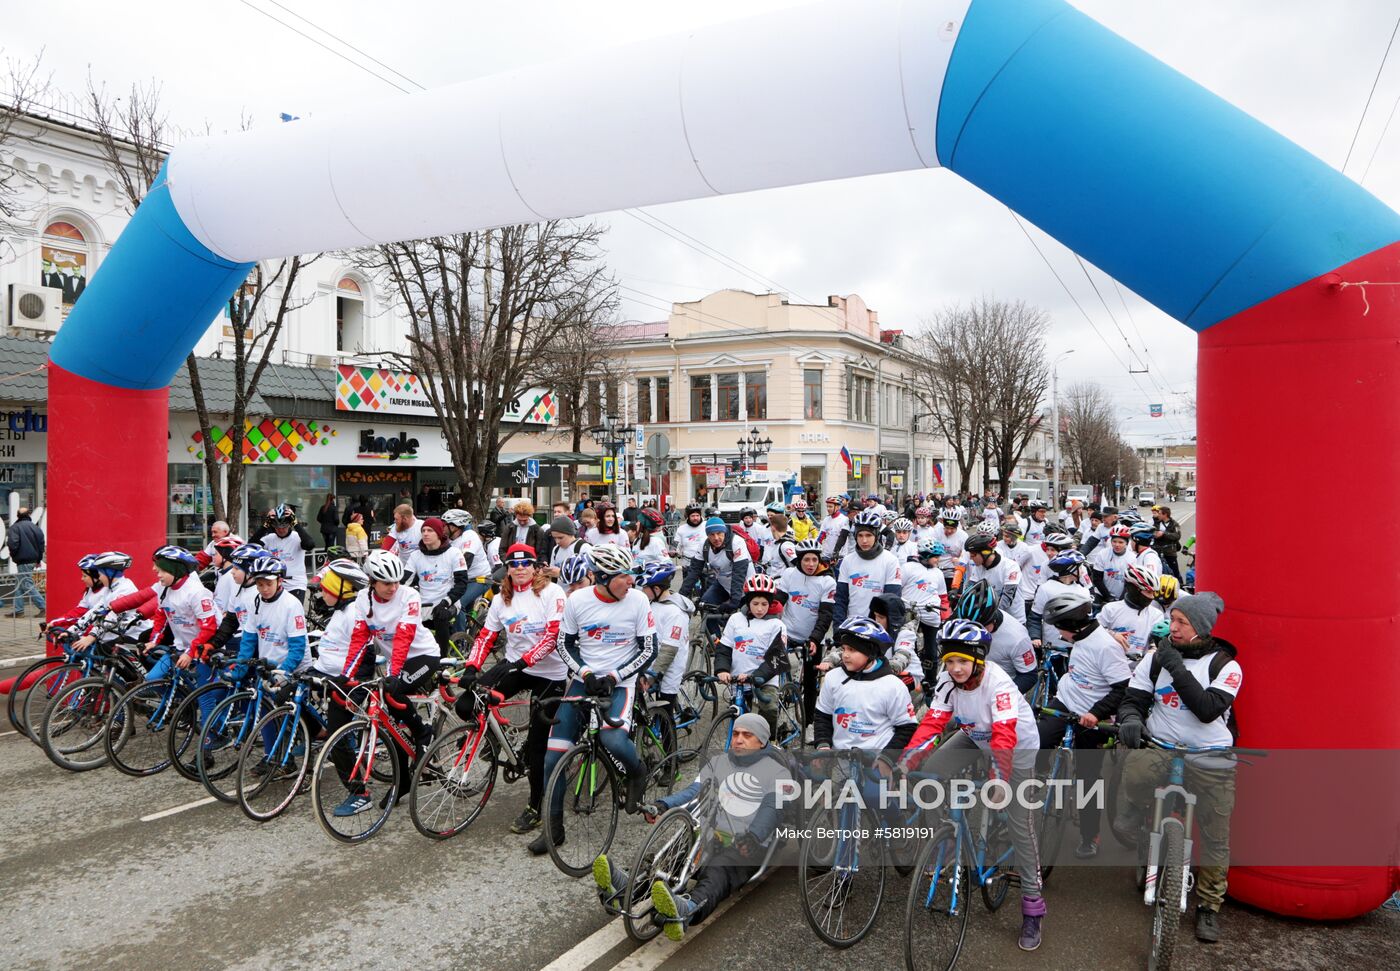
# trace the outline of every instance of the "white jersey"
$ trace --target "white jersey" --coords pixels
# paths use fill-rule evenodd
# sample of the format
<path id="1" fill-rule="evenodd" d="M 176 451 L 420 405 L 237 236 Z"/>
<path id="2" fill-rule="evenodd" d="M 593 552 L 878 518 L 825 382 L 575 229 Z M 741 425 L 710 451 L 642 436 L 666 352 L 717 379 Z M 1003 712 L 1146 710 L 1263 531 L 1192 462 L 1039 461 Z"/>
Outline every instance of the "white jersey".
<path id="1" fill-rule="evenodd" d="M 983 521 L 999 525 L 1001 521 L 1002 515 L 998 507 L 994 506 L 989 506 L 983 509 L 982 517 Z"/>
<path id="2" fill-rule="evenodd" d="M 935 538 L 944 545 L 945 553 L 938 559 L 938 566 L 945 574 L 950 573 L 955 569 L 963 553 L 968 534 L 959 527 L 949 534 L 944 527 L 940 527 Z"/>
<path id="3" fill-rule="evenodd" d="M 249 641 L 255 641 L 257 657 L 269 661 L 284 670 L 302 671 L 311 665 L 311 653 L 306 645 L 307 626 L 304 610 L 299 600 L 286 591 L 280 591 L 278 596 L 270 602 L 255 594 L 251 611 L 247 617 L 247 626 L 243 627 L 241 656 L 248 656 Z M 301 654 L 294 664 L 289 665 L 290 655 L 297 651 L 298 646 Z M 298 645 L 292 643 L 297 640 L 301 641 Z"/>
<path id="4" fill-rule="evenodd" d="M 576 539 L 569 546 L 565 547 L 555 545 L 550 554 L 549 566 L 555 569 L 562 569 L 563 564 L 570 558 L 587 555 L 593 547 L 587 542 Z"/>
<path id="5" fill-rule="evenodd" d="M 406 566 L 412 553 L 418 549 L 421 541 L 422 520 L 416 519 L 405 529 L 400 529 L 395 525 L 387 528 L 386 535 L 393 540 L 392 550 Z"/>
<path id="6" fill-rule="evenodd" d="M 829 572 L 807 577 L 798 567 L 791 567 L 784 571 L 777 581 L 778 589 L 788 594 L 788 600 L 783 609 L 782 617 L 790 643 L 801 644 L 808 641 L 816 625 L 818 614 L 822 604 L 828 604 L 834 607 L 836 582 Z"/>
<path id="7" fill-rule="evenodd" d="M 153 586 L 157 596 L 158 607 L 165 615 L 167 628 L 171 629 L 176 646 L 183 652 L 187 652 L 199 634 L 204 621 L 216 622 L 216 618 L 212 595 L 200 582 L 197 575 L 189 574 L 180 585 L 167 588 L 158 583 Z"/>
<path id="8" fill-rule="evenodd" d="M 1034 671 L 1037 666 L 1037 658 L 1027 630 L 1023 623 L 1008 615 L 1004 609 L 997 630 L 993 632 L 987 658 L 988 666 L 997 665 L 1009 676 Z"/>
<path id="9" fill-rule="evenodd" d="M 241 587 L 234 578 L 232 569 L 226 569 L 219 574 L 214 588 L 213 596 L 216 618 L 221 621 L 224 615 L 230 608 Z"/>
<path id="10" fill-rule="evenodd" d="M 286 566 L 286 577 L 284 581 L 284 588 L 293 591 L 306 591 L 307 584 L 306 554 L 310 551 L 303 548 L 297 530 L 293 529 L 284 537 L 278 537 L 274 531 L 267 532 L 261 539 L 261 545 L 276 556 Z"/>
<path id="11" fill-rule="evenodd" d="M 567 599 L 564 590 L 555 583 L 549 583 L 537 594 L 530 588 L 513 592 L 509 605 L 500 595 L 493 599 L 483 626 L 487 630 L 504 634 L 504 652 L 506 661 L 525 660 L 528 665 L 527 674 L 553 681 L 563 681 L 569 676 L 558 642 L 559 633 Z"/>
<path id="12" fill-rule="evenodd" d="M 1114 554 L 1110 543 L 1104 543 L 1094 549 L 1090 558 L 1091 568 L 1101 571 L 1104 575 L 1103 585 L 1114 600 L 1122 597 L 1126 570 L 1134 561 L 1132 552 L 1126 551 L 1122 554 Z"/>
<path id="13" fill-rule="evenodd" d="M 630 540 L 626 532 L 622 530 L 614 533 L 603 533 L 596 527 L 590 527 L 586 532 L 586 541 L 593 545 L 614 545 L 630 549 Z"/>
<path id="14" fill-rule="evenodd" d="M 424 608 L 431 608 L 448 596 L 455 582 L 455 573 L 467 570 L 462 550 L 455 546 L 451 546 L 439 553 L 429 553 L 420 547 L 411 553 L 406 564 L 407 569 L 416 579 L 416 584 Z"/>
<path id="15" fill-rule="evenodd" d="M 1151 630 L 1164 617 L 1164 613 L 1156 603 L 1150 603 L 1140 612 L 1123 601 L 1114 601 L 1103 606 L 1097 618 L 1102 628 L 1109 632 L 1126 634 L 1128 641 L 1127 656 L 1131 664 L 1135 665 L 1151 645 Z"/>
<path id="16" fill-rule="evenodd" d="M 420 656 L 441 656 L 437 643 L 422 621 L 422 602 L 418 591 L 401 584 L 387 603 L 375 596 L 370 588 L 361 591 L 350 608 L 356 621 L 353 639 L 361 642 L 368 641 L 373 643 L 382 659 L 388 659 L 392 667 L 393 656 L 397 653 L 404 659 Z"/>
<path id="17" fill-rule="evenodd" d="M 915 606 L 915 613 L 920 624 L 935 626 L 940 625 L 943 600 L 947 595 L 946 582 L 941 570 L 928 568 L 916 561 L 903 563 L 901 568 L 902 580 L 902 597 L 906 602 Z"/>
<path id="18" fill-rule="evenodd" d="M 1147 547 L 1136 553 L 1133 557 L 1135 564 L 1141 567 L 1152 570 L 1157 577 L 1163 576 L 1163 564 L 1160 556 L 1152 547 Z"/>
<path id="19" fill-rule="evenodd" d="M 1153 702 L 1146 721 L 1146 730 L 1152 736 L 1168 743 L 1196 747 L 1232 745 L 1233 741 L 1228 725 L 1229 712 L 1208 723 L 1203 723 L 1186 707 L 1173 687 L 1172 675 L 1163 666 L 1154 684 L 1150 679 L 1154 650 L 1148 653 L 1137 667 L 1128 688 L 1153 693 Z M 1231 660 L 1223 666 L 1214 680 L 1208 682 L 1211 654 L 1196 659 L 1183 659 L 1188 673 L 1205 688 L 1216 688 L 1236 697 L 1242 681 L 1242 669 L 1237 661 Z"/>
<path id="20" fill-rule="evenodd" d="M 711 575 L 711 579 L 727 591 L 729 588 L 735 563 L 752 562 L 746 542 L 737 535 L 731 535 L 730 542 L 732 557 L 725 552 L 723 546 L 718 550 L 714 549 L 708 541 L 703 544 L 700 557 Z"/>
<path id="21" fill-rule="evenodd" d="M 632 687 L 636 677 L 650 660 L 639 655 L 639 638 L 650 639 L 657 633 L 649 599 L 640 591 L 632 588 L 620 601 L 605 601 L 598 595 L 596 586 L 582 589 L 568 595 L 561 623 L 561 633 L 566 636 L 577 636 L 579 658 L 584 668 L 596 673 L 617 673 L 619 686 Z"/>
<path id="22" fill-rule="evenodd" d="M 1073 587 L 1082 587 L 1082 583 L 1077 582 L 1069 585 L 1063 584 L 1058 580 L 1053 578 L 1040 586 L 1036 593 L 1032 606 L 1032 611 L 1038 615 L 1043 616 L 1047 604 L 1052 596 L 1061 591 Z M 1060 634 L 1054 626 L 1048 623 L 1042 623 L 1042 633 L 1041 637 L 1042 645 L 1048 648 L 1068 650 L 1070 645 Z"/>
<path id="23" fill-rule="evenodd" d="M 1019 768 L 1032 766 L 1039 747 L 1039 733 L 1030 705 L 1005 671 L 999 665 L 987 664 L 977 688 L 966 690 L 957 687 L 946 670 L 941 671 L 929 702 L 929 714 L 936 717 L 939 713 L 950 714 L 959 729 L 982 750 L 991 750 L 994 730 L 999 726 L 1014 735 L 1015 765 Z"/>
<path id="24" fill-rule="evenodd" d="M 670 557 L 663 534 L 658 531 L 651 534 L 645 546 L 633 543 L 631 549 L 636 563 L 640 564 L 656 562 L 670 562 Z"/>
<path id="25" fill-rule="evenodd" d="M 1046 521 L 1036 519 L 1033 514 L 1028 521 L 1025 528 L 1025 542 L 1038 545 L 1044 538 Z"/>
<path id="26" fill-rule="evenodd" d="M 914 542 L 916 547 L 927 540 L 939 540 L 942 533 L 941 527 L 931 523 L 927 525 L 920 525 L 916 524 L 912 536 Z"/>
<path id="27" fill-rule="evenodd" d="M 997 600 L 999 606 L 1017 620 L 1025 622 L 1025 607 L 1023 594 L 1020 588 L 1021 574 L 1019 565 L 1012 559 L 1004 555 L 999 557 L 997 564 L 989 569 L 970 563 L 962 587 L 965 591 L 972 584 L 985 579 Z"/>
<path id="28" fill-rule="evenodd" d="M 997 542 L 996 548 L 1003 557 L 1014 560 L 1019 568 L 1024 579 L 1027 573 L 1027 566 L 1032 558 L 1032 546 L 1024 542 L 1018 542 L 1014 547 L 1008 546 L 1004 539 Z"/>
<path id="29" fill-rule="evenodd" d="M 1087 713 L 1110 692 L 1112 685 L 1130 680 L 1132 673 L 1117 642 L 1101 627 L 1074 644 L 1070 652 L 1066 674 L 1058 681 L 1057 694 L 1060 705 L 1066 710 L 1079 715 Z"/>
<path id="30" fill-rule="evenodd" d="M 452 545 L 461 551 L 470 577 L 474 580 L 489 578 L 492 568 L 483 542 L 479 534 L 474 529 L 468 529 L 452 541 Z"/>
<path id="31" fill-rule="evenodd" d="M 705 530 L 703 522 L 699 525 L 693 526 L 685 521 L 675 529 L 675 540 L 681 556 L 685 561 L 699 557 L 700 548 L 705 538 Z"/>
<path id="32" fill-rule="evenodd" d="M 491 539 L 486 545 L 487 562 L 493 571 L 502 565 L 501 556 L 500 557 L 501 538 L 498 536 Z"/>
<path id="33" fill-rule="evenodd" d="M 138 589 L 132 580 L 125 576 L 121 576 L 112 581 L 110 586 L 101 592 L 101 598 L 93 605 L 98 606 L 106 606 L 111 602 L 126 596 L 137 593 Z M 143 638 L 150 630 L 152 626 L 150 619 L 140 617 L 138 610 L 131 610 L 114 615 L 124 621 L 135 619 L 137 620 L 127 631 L 132 638 Z M 116 635 L 103 635 L 99 639 L 105 642 L 113 639 Z"/>
<path id="34" fill-rule="evenodd" d="M 737 611 L 728 618 L 720 639 L 722 644 L 731 648 L 730 673 L 735 676 L 749 674 L 759 667 L 776 640 L 784 634 L 784 622 L 770 615 L 760 618 L 750 618 L 741 611 Z"/>
<path id="35" fill-rule="evenodd" d="M 843 667 L 836 666 L 823 679 L 816 706 L 817 710 L 832 717 L 833 725 L 832 747 L 837 750 L 858 749 L 869 751 L 882 751 L 889 745 L 897 728 L 915 723 L 916 719 L 909 692 L 903 682 L 891 673 L 869 678 L 852 678 Z M 881 658 L 871 664 L 889 664 Z"/>
<path id="36" fill-rule="evenodd" d="M 834 558 L 837 552 L 836 547 L 837 542 L 843 532 L 849 530 L 849 522 L 848 517 L 839 513 L 834 516 L 827 516 L 821 522 L 819 527 L 818 538 L 823 554 L 829 559 Z"/>
<path id="37" fill-rule="evenodd" d="M 898 562 L 902 564 L 906 563 L 917 556 L 917 543 L 913 538 L 911 532 L 911 538 L 901 543 L 896 539 L 891 550 L 894 554 Z"/>
<path id="38" fill-rule="evenodd" d="M 351 601 L 343 607 L 332 611 L 317 646 L 317 656 L 313 663 L 314 669 L 321 673 L 337 677 L 344 674 L 351 639 L 356 623 Z"/>
<path id="39" fill-rule="evenodd" d="M 889 551 L 880 551 L 876 558 L 866 559 L 858 554 L 845 557 L 841 562 L 837 586 L 844 584 L 848 592 L 846 617 L 868 617 L 870 604 L 874 597 L 882 595 L 886 587 L 892 585 L 897 589 L 902 589 L 902 575 L 900 564 Z"/>
<path id="40" fill-rule="evenodd" d="M 1018 545 L 1028 548 L 1028 556 L 1022 566 L 1021 592 L 1024 600 L 1033 601 L 1037 592 L 1044 582 L 1050 575 L 1047 567 L 1049 559 L 1039 544 L 1022 543 Z"/>
<path id="41" fill-rule="evenodd" d="M 660 645 L 675 648 L 675 653 L 661 678 L 659 688 L 662 694 L 677 694 L 689 663 L 690 648 L 688 633 L 693 606 L 687 598 L 673 593 L 664 599 L 652 603 L 652 611 Z"/>

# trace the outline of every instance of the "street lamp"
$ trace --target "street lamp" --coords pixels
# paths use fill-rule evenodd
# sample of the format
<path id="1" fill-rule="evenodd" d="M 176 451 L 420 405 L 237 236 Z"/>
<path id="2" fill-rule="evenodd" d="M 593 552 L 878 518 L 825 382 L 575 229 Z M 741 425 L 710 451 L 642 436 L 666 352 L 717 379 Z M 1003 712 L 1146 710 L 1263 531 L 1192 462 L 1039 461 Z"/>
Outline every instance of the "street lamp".
<path id="1" fill-rule="evenodd" d="M 763 433 L 755 427 L 750 429 L 748 435 L 737 440 L 736 444 L 740 455 L 742 470 L 747 473 L 750 462 L 756 463 L 770 452 L 773 444 L 772 438 L 760 437 Z"/>
<path id="2" fill-rule="evenodd" d="M 1052 363 L 1052 457 L 1053 469 L 1051 507 L 1058 510 L 1059 506 L 1060 485 L 1059 470 L 1059 418 L 1057 381 L 1058 377 L 1058 364 L 1062 359 L 1070 354 L 1074 353 L 1075 349 L 1070 349 L 1057 356 Z"/>
<path id="3" fill-rule="evenodd" d="M 623 428 L 617 416 L 606 413 L 601 419 L 600 425 L 588 429 L 589 435 L 603 451 L 605 456 L 615 457 L 620 449 L 628 443 L 629 439 L 627 433 L 631 430 Z M 622 470 L 614 468 L 614 483 L 621 481 Z M 617 492 L 621 497 L 621 488 Z"/>

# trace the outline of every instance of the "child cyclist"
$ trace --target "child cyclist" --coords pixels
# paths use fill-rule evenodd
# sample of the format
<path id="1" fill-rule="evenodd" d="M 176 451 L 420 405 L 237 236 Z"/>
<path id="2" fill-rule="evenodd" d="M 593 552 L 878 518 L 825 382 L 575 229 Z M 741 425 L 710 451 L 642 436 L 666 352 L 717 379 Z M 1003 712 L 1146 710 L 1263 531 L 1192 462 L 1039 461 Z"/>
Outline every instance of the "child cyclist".
<path id="1" fill-rule="evenodd" d="M 586 555 L 579 555 L 567 558 L 560 566 L 558 582 L 567 595 L 592 585 L 592 564 Z"/>
<path id="2" fill-rule="evenodd" d="M 565 752 L 575 743 L 583 726 L 579 705 L 568 703 L 587 694 L 601 700 L 609 719 L 621 722 L 619 727 L 605 726 L 599 731 L 599 741 L 627 770 L 626 810 L 631 814 L 640 810 L 646 779 L 636 747 L 628 737 L 636 679 L 654 661 L 657 651 L 655 622 L 647 596 L 634 589 L 634 561 L 629 549 L 609 543 L 595 545 L 589 554 L 595 585 L 568 595 L 560 625 L 564 640 L 563 658 L 571 676 L 548 740 L 543 779 L 548 780 Z M 564 841 L 563 806 L 564 792 L 562 786 L 551 792 L 548 824 L 528 848 L 533 856 L 548 852 L 550 839 L 558 846 Z"/>
<path id="3" fill-rule="evenodd" d="M 177 652 L 161 658 L 145 676 L 148 681 L 168 676 L 172 665 L 183 670 L 196 666 L 198 684 L 208 683 L 214 672 L 204 661 L 207 644 L 217 628 L 212 595 L 202 585 L 197 575 L 197 562 L 193 554 L 180 547 L 162 546 L 153 555 L 158 582 L 149 589 L 109 600 L 108 607 L 118 613 L 139 608 L 142 603 L 154 597 L 158 604 L 145 652 L 149 653 L 157 646 L 168 628 Z M 207 694 L 211 709 L 217 700 Z"/>
<path id="4" fill-rule="evenodd" d="M 837 641 L 841 650 L 841 662 L 823 680 L 814 722 L 814 743 L 817 748 L 842 750 L 855 748 L 873 752 L 903 748 L 913 736 L 917 722 L 907 689 L 891 668 L 888 656 L 894 642 L 884 628 L 867 617 L 852 617 L 838 628 Z"/>
<path id="5" fill-rule="evenodd" d="M 1129 664 L 1135 667 L 1151 643 L 1153 627 L 1165 616 L 1163 610 L 1155 601 L 1159 586 L 1159 575 L 1146 567 L 1134 564 L 1127 567 L 1124 573 L 1123 599 L 1103 605 L 1098 616 L 1098 622 L 1115 639 L 1126 654 Z"/>
<path id="6" fill-rule="evenodd" d="M 318 646 L 318 655 L 313 663 L 316 671 L 335 679 L 366 681 L 374 677 L 374 652 L 365 650 L 354 668 L 346 667 L 356 621 L 355 612 L 351 609 L 359 593 L 369 587 L 369 578 L 358 564 L 349 559 L 336 559 L 327 564 L 316 579 L 317 594 L 330 612 Z M 356 815 L 373 807 L 372 795 L 365 782 L 350 785 L 356 754 L 350 745 L 344 743 L 331 751 L 330 757 L 347 792 L 346 798 L 333 809 L 333 815 L 342 818 Z M 357 715 L 357 711 L 332 695 L 326 709 L 327 735 L 333 734 Z"/>
<path id="7" fill-rule="evenodd" d="M 648 671 L 657 678 L 659 695 L 679 714 L 677 706 L 681 682 L 689 663 L 689 650 L 688 630 L 694 607 L 689 599 L 678 593 L 671 593 L 670 586 L 677 572 L 673 563 L 668 561 L 643 563 L 638 585 L 651 603 L 659 642 L 657 658 Z"/>
<path id="8" fill-rule="evenodd" d="M 948 621 L 940 631 L 941 670 L 929 701 L 929 709 L 901 756 L 902 765 L 932 772 L 945 779 L 956 775 L 978 749 L 991 755 L 990 776 L 1009 783 L 1013 796 L 1033 773 L 1040 742 L 1033 713 L 1017 686 L 1000 666 L 986 663 L 992 636 L 978 623 L 958 618 Z M 1040 870 L 1032 809 L 1013 800 L 1008 809 L 1016 867 L 1019 874 L 1023 921 L 1018 944 L 1023 950 L 1035 950 L 1041 944 L 1041 921 L 1046 911 L 1040 884 Z M 960 731 L 938 745 L 939 736 L 954 718 Z"/>
<path id="9" fill-rule="evenodd" d="M 92 557 L 92 570 L 96 575 L 98 586 L 94 591 L 94 605 L 75 625 L 85 633 L 74 646 L 78 649 L 85 649 L 98 639 L 90 630 L 90 625 L 96 620 L 111 613 L 124 613 L 111 608 L 114 601 L 138 593 L 136 586 L 125 574 L 132 562 L 130 556 L 119 551 L 105 551 Z M 149 591 L 141 591 L 122 619 L 136 621 L 130 629 L 131 636 L 140 638 L 149 631 L 151 624 L 145 617 L 151 616 L 155 609 L 155 596 Z M 140 614 L 144 619 L 134 620 Z"/>
<path id="10" fill-rule="evenodd" d="M 795 549 L 796 565 L 786 569 L 778 580 L 778 597 L 786 597 L 782 616 L 787 640 L 794 650 L 799 651 L 802 659 L 803 723 L 810 726 L 817 699 L 818 683 L 817 665 L 820 660 L 820 646 L 831 625 L 835 600 L 836 581 L 826 566 L 820 541 L 811 537 L 798 543 Z"/>
<path id="11" fill-rule="evenodd" d="M 473 682 L 508 697 L 528 690 L 534 703 L 562 695 L 568 669 L 556 648 L 567 596 L 538 561 L 534 547 L 515 543 L 506 552 L 507 576 L 491 605 L 478 635 L 471 648 L 459 684 L 463 689 L 455 705 L 458 716 L 470 724 L 476 720 L 476 693 L 465 689 Z M 544 769 L 549 727 L 545 720 L 537 716 L 530 721 L 524 752 L 528 767 L 529 795 L 527 805 L 511 825 L 511 831 L 520 835 L 539 827 L 545 778 Z M 486 670 L 482 669 L 496 646 L 503 646 L 503 657 Z"/>
<path id="12" fill-rule="evenodd" d="M 715 651 L 714 663 L 717 678 L 724 684 L 766 682 L 756 686 L 752 696 L 755 710 L 765 718 L 772 734 L 776 732 L 779 695 L 778 675 L 787 671 L 787 645 L 783 620 L 769 614 L 778 594 L 774 579 L 764 574 L 755 574 L 744 581 L 741 608 L 729 617 Z"/>
<path id="13" fill-rule="evenodd" d="M 467 591 L 471 578 L 462 548 L 453 544 L 447 535 L 448 530 L 443 520 L 436 517 L 428 517 L 422 521 L 418 546 L 406 558 L 406 567 L 418 590 L 425 617 L 423 622 L 435 638 L 440 655 L 448 650 L 448 640 L 453 631 L 459 603 Z"/>
<path id="14" fill-rule="evenodd" d="M 307 647 L 305 612 L 301 600 L 284 589 L 287 573 L 286 565 L 276 556 L 268 555 L 256 559 L 248 565 L 245 575 L 255 583 L 257 594 L 242 631 L 237 661 L 242 665 L 256 657 L 276 665 L 272 673 L 273 684 L 284 685 L 296 674 L 310 666 L 311 660 Z M 275 749 L 278 727 L 270 722 L 263 727 L 264 761 L 253 769 L 255 774 L 265 774 L 271 770 L 265 756 Z M 291 773 L 295 768 L 289 763 L 283 770 Z"/>

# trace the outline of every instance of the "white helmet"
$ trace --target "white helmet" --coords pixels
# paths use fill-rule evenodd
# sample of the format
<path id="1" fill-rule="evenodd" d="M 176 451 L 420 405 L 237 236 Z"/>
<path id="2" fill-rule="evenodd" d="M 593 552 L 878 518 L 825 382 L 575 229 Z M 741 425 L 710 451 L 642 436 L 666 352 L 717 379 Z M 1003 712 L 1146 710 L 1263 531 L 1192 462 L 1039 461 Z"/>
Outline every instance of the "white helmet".
<path id="1" fill-rule="evenodd" d="M 587 555 L 596 578 L 600 583 L 619 575 L 631 573 L 634 567 L 632 552 L 627 548 L 612 544 L 600 544 L 592 548 Z"/>
<path id="2" fill-rule="evenodd" d="M 471 527 L 473 523 L 473 517 L 465 510 L 453 508 L 446 511 L 440 517 L 446 525 L 456 528 L 460 530 L 465 530 Z"/>
<path id="3" fill-rule="evenodd" d="M 386 550 L 375 550 L 369 554 L 364 564 L 364 572 L 372 580 L 390 583 L 402 583 L 406 576 L 407 572 L 402 562 L 396 554 Z"/>

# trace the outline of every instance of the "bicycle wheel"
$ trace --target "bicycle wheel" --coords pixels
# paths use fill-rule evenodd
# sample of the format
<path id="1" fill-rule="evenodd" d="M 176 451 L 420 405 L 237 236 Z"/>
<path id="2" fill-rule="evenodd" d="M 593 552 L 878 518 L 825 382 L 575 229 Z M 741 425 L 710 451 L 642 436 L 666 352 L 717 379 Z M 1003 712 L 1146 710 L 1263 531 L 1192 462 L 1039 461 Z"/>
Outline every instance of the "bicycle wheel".
<path id="1" fill-rule="evenodd" d="M 805 747 L 805 736 L 801 716 L 800 686 L 790 683 L 783 686 L 777 720 L 777 730 L 772 740 L 779 747 L 788 748 L 795 747 L 800 748 Z M 798 693 L 794 696 L 793 689 Z"/>
<path id="2" fill-rule="evenodd" d="M 201 728 L 199 743 L 195 756 L 199 780 L 209 794 L 224 803 L 234 804 L 238 802 L 238 778 L 237 771 L 242 750 L 253 736 L 253 727 L 261 716 L 260 696 L 252 690 L 243 690 L 227 696 L 216 705 Z"/>
<path id="3" fill-rule="evenodd" d="M 61 665 L 48 671 L 32 684 L 25 695 L 22 706 L 17 709 L 19 713 L 18 728 L 35 743 L 42 746 L 41 730 L 46 713 L 53 700 L 66 688 L 79 680 L 89 677 L 81 666 L 69 663 Z"/>
<path id="4" fill-rule="evenodd" d="M 637 719 L 637 726 L 635 734 L 635 745 L 644 770 L 649 775 L 666 759 L 676 751 L 675 729 L 669 706 L 662 705 L 647 708 L 643 718 Z"/>
<path id="5" fill-rule="evenodd" d="M 37 744 L 37 732 L 32 730 L 25 716 L 25 703 L 31 691 L 38 686 L 38 682 L 47 669 L 56 669 L 61 666 L 76 667 L 65 662 L 63 656 L 54 656 L 45 658 L 30 664 L 14 679 L 11 692 L 7 695 L 6 706 L 8 720 L 13 729 Z"/>
<path id="6" fill-rule="evenodd" d="M 1064 834 L 1071 815 L 1069 800 L 1065 798 L 1068 788 L 1049 784 L 1054 780 L 1069 780 L 1073 778 L 1073 751 L 1061 747 L 1056 749 L 1050 770 L 1046 777 L 1045 800 L 1037 819 L 1040 829 L 1039 844 L 1041 848 L 1041 877 L 1042 883 L 1048 880 L 1063 843 Z"/>
<path id="7" fill-rule="evenodd" d="M 238 769 L 237 795 L 240 807 L 249 818 L 259 822 L 270 821 L 285 811 L 301 788 L 306 776 L 310 749 L 309 733 L 295 706 L 288 704 L 273 708 L 254 725 L 248 744 L 242 748 Z"/>
<path id="8" fill-rule="evenodd" d="M 442 736 L 420 759 L 413 772 L 409 793 L 409 814 L 417 830 L 428 838 L 442 840 L 458 835 L 479 817 L 492 793 L 498 773 L 498 756 L 496 743 L 489 731 L 477 731 L 476 725 L 463 725 Z"/>
<path id="9" fill-rule="evenodd" d="M 352 844 L 367 841 L 381 830 L 391 814 L 400 790 L 399 762 L 384 749 L 380 730 L 366 719 L 358 718 L 341 727 L 327 739 L 317 758 L 312 783 L 312 799 L 318 821 L 327 834 L 337 841 Z M 385 774 L 389 781 L 376 791 L 370 784 Z M 349 767 L 343 777 L 335 762 L 338 754 L 342 764 Z M 366 797 L 357 804 L 352 804 L 352 796 Z"/>
<path id="10" fill-rule="evenodd" d="M 203 734 L 200 700 L 212 697 L 215 703 L 229 690 L 229 685 L 219 681 L 214 681 L 197 688 L 182 698 L 172 718 L 172 728 L 167 734 L 167 757 L 171 765 L 179 775 L 191 781 L 199 781 L 197 742 Z"/>
<path id="11" fill-rule="evenodd" d="M 958 847 L 955 826 L 945 822 L 931 837 L 921 853 L 912 878 L 906 909 L 904 933 L 904 958 L 907 971 L 951 971 L 958 961 L 966 935 L 970 912 L 970 882 L 968 868 L 958 856 Z"/>
<path id="12" fill-rule="evenodd" d="M 70 771 L 87 771 L 102 766 L 107 760 L 103 738 L 108 717 L 123 686 L 115 683 L 108 683 L 104 677 L 89 677 L 69 684 L 50 703 L 45 713 L 40 731 L 41 744 L 47 756 L 57 765 Z"/>
<path id="13" fill-rule="evenodd" d="M 1186 862 L 1184 858 L 1184 828 L 1180 820 L 1174 817 L 1163 819 L 1159 847 L 1156 896 L 1153 908 L 1152 941 L 1148 967 L 1150 971 L 1167 971 L 1171 967 L 1180 926 L 1182 893 Z"/>
<path id="14" fill-rule="evenodd" d="M 728 751 L 733 722 L 738 716 L 736 711 L 731 708 L 720 714 L 713 722 L 699 750 L 701 763 L 705 764 Z"/>
<path id="15" fill-rule="evenodd" d="M 1004 903 L 1008 894 L 1012 872 L 1014 871 L 1014 854 L 1008 822 L 1004 812 L 983 810 L 992 815 L 986 827 L 983 864 L 993 872 L 981 883 L 980 889 L 984 905 L 988 911 L 994 912 Z"/>
<path id="16" fill-rule="evenodd" d="M 662 927 L 652 920 L 653 909 L 650 888 L 655 880 L 663 880 L 676 894 L 685 891 L 680 879 L 694 846 L 696 834 L 694 821 L 687 810 L 677 806 L 661 816 L 641 846 L 630 870 L 629 900 L 619 901 L 628 935 L 637 941 L 644 942 L 656 936 Z"/>
<path id="17" fill-rule="evenodd" d="M 692 736 L 702 740 L 708 722 L 713 716 L 714 698 L 706 699 L 697 678 L 687 675 L 682 681 L 677 693 L 677 709 L 672 715 L 678 729 L 678 733 L 686 736 L 688 741 Z M 704 672 L 691 672 L 690 674 L 701 674 Z"/>
<path id="18" fill-rule="evenodd" d="M 864 938 L 875 922 L 883 896 L 888 872 L 884 839 L 878 834 L 879 820 L 871 813 L 841 813 L 840 835 L 834 840 L 806 839 L 799 856 L 798 877 L 803 913 L 809 925 L 822 941 L 836 948 L 850 947 Z M 823 842 L 834 844 L 826 847 L 816 846 Z"/>
<path id="19" fill-rule="evenodd" d="M 544 800 L 546 807 L 553 806 L 555 798 L 563 798 L 562 831 L 558 830 L 552 813 L 547 812 L 545 822 L 549 855 L 559 870 L 569 876 L 579 877 L 591 872 L 593 861 L 610 848 L 617 829 L 621 787 L 608 758 L 595 748 L 596 741 L 583 741 L 571 747 L 558 762 L 546 786 Z"/>
<path id="20" fill-rule="evenodd" d="M 117 700 L 109 717 L 104 734 L 104 743 L 108 760 L 122 773 L 136 777 L 154 776 L 169 767 L 168 738 L 182 699 L 179 687 L 169 677 L 142 683 L 123 693 Z M 187 729 L 182 733 L 188 738 L 193 730 Z"/>

